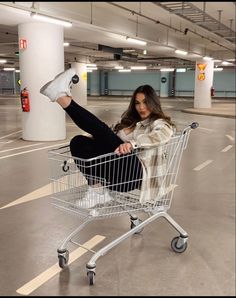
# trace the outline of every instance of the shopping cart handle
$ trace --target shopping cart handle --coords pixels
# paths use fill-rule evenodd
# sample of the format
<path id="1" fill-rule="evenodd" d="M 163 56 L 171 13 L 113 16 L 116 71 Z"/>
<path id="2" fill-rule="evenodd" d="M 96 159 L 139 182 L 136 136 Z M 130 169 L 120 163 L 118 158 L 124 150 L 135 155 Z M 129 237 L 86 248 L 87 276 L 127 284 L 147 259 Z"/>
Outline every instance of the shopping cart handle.
<path id="1" fill-rule="evenodd" d="M 196 129 L 199 125 L 199 123 L 198 122 L 194 122 L 190 125 L 191 129 Z"/>

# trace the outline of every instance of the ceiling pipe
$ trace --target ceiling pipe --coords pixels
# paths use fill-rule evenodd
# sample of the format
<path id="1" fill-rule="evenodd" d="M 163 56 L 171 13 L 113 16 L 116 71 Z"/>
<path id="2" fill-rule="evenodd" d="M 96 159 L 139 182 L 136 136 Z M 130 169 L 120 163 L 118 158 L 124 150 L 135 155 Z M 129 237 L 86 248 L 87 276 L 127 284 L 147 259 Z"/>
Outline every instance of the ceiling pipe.
<path id="1" fill-rule="evenodd" d="M 133 10 L 127 8 L 115 3 L 111 2 L 107 2 L 107 4 L 109 4 L 124 10 L 129 12 L 133 14 L 133 15 L 135 14 L 139 16 L 149 20 L 155 23 L 155 24 L 159 24 L 175 31 L 175 32 L 179 32 L 184 34 L 184 31 L 181 30 L 173 27 L 169 25 L 163 23 L 158 20 L 154 19 Z M 189 29 L 188 30 L 188 31 L 198 36 L 211 42 L 232 52 L 234 52 L 233 50 L 228 48 L 228 47 L 222 45 L 217 42 L 206 37 L 196 32 Z M 153 3 L 155 3 L 154 1 Z"/>

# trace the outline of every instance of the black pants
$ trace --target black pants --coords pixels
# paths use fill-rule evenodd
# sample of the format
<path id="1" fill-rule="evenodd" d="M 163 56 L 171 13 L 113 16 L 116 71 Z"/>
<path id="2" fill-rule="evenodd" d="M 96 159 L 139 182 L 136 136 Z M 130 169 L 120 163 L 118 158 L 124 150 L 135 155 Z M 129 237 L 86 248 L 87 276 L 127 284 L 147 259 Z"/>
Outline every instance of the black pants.
<path id="1" fill-rule="evenodd" d="M 94 115 L 82 107 L 72 100 L 69 106 L 64 109 L 78 127 L 90 134 L 93 138 L 80 135 L 74 137 L 70 143 L 70 148 L 72 156 L 84 159 L 88 159 L 109 153 L 114 152 L 117 147 L 124 142 L 103 122 Z M 104 184 L 110 189 L 122 192 L 126 192 L 140 187 L 142 178 L 142 166 L 137 156 L 131 153 L 122 156 L 112 155 L 110 159 L 106 158 L 100 158 L 97 160 L 86 162 L 82 164 L 76 161 L 77 165 L 88 181 L 89 185 L 94 183 L 97 181 L 92 177 L 98 177 L 105 180 Z M 100 164 L 96 164 L 98 160 Z"/>

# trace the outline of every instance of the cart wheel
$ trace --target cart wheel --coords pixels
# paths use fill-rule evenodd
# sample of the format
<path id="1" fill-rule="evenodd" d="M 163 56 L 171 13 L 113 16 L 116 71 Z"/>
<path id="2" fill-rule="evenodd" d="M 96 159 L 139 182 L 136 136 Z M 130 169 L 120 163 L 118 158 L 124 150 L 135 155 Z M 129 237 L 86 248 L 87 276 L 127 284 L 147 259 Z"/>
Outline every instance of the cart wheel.
<path id="1" fill-rule="evenodd" d="M 180 237 L 176 236 L 178 237 L 174 237 L 171 242 L 171 247 L 173 250 L 174 251 L 178 253 L 180 253 L 184 252 L 187 248 L 187 242 L 185 242 L 182 246 L 178 247 L 177 246 L 178 241 Z"/>
<path id="2" fill-rule="evenodd" d="M 73 84 L 77 84 L 79 81 L 79 76 L 78 75 L 74 75 L 72 78 L 72 80 Z"/>
<path id="3" fill-rule="evenodd" d="M 58 254 L 59 263 L 59 267 L 61 268 L 65 268 L 67 266 L 69 259 L 69 252 L 67 249 L 66 252 L 62 254 Z"/>
<path id="4" fill-rule="evenodd" d="M 134 220 L 131 220 L 131 224 L 130 228 L 132 229 L 136 227 L 137 226 L 142 223 L 142 220 L 138 219 Z M 138 230 L 134 233 L 136 234 L 140 234 L 143 230 L 145 228 L 142 228 Z"/>
<path id="5" fill-rule="evenodd" d="M 95 281 L 95 272 L 93 271 L 88 271 L 87 273 L 88 281 L 89 285 L 93 285 Z"/>

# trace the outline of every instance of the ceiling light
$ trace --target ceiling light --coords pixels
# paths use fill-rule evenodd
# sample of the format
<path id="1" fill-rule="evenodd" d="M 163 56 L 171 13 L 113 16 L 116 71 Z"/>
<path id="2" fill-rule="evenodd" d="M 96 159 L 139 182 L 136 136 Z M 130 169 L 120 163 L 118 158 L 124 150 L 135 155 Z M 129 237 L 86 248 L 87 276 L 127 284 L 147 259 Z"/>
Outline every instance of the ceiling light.
<path id="1" fill-rule="evenodd" d="M 62 20 L 57 18 L 50 17 L 48 16 L 35 13 L 31 13 L 31 17 L 38 20 L 47 22 L 56 24 L 65 26 L 66 27 L 71 27 L 72 25 L 72 23 L 67 21 Z"/>
<path id="2" fill-rule="evenodd" d="M 212 60 L 213 58 L 212 57 L 204 56 L 203 59 L 206 60 Z"/>
<path id="3" fill-rule="evenodd" d="M 222 71 L 224 69 L 222 68 L 221 68 L 217 67 L 219 68 L 215 68 L 212 70 L 217 71 Z"/>
<path id="4" fill-rule="evenodd" d="M 125 67 L 121 66 L 115 66 L 115 69 L 123 69 Z"/>
<path id="5" fill-rule="evenodd" d="M 224 65 L 228 65 L 232 64 L 232 63 L 225 61 L 224 61 L 220 64 Z"/>
<path id="6" fill-rule="evenodd" d="M 95 67 L 91 67 L 87 68 L 87 70 L 97 70 L 99 68 Z"/>
<path id="7" fill-rule="evenodd" d="M 0 59 L 0 63 L 6 63 L 8 61 L 4 59 Z"/>
<path id="8" fill-rule="evenodd" d="M 233 59 L 226 59 L 229 61 L 233 61 L 231 62 L 235 61 L 235 58 L 231 58 Z"/>
<path id="9" fill-rule="evenodd" d="M 86 67 L 96 67 L 98 65 L 94 64 L 86 64 Z"/>
<path id="10" fill-rule="evenodd" d="M 177 67 L 176 72 L 186 72 L 186 68 L 178 68 Z"/>
<path id="11" fill-rule="evenodd" d="M 123 49 L 123 52 L 127 53 L 130 52 L 135 52 L 135 49 Z"/>
<path id="12" fill-rule="evenodd" d="M 131 69 L 136 70 L 143 70 L 148 68 L 145 66 L 131 66 Z"/>
<path id="13" fill-rule="evenodd" d="M 131 69 L 119 69 L 121 70 L 117 70 L 120 72 L 131 72 Z"/>
<path id="14" fill-rule="evenodd" d="M 15 70 L 16 73 L 20 73 L 20 70 Z"/>
<path id="15" fill-rule="evenodd" d="M 176 55 L 177 54 L 186 55 L 188 54 L 188 52 L 181 50 L 175 50 Z"/>
<path id="16" fill-rule="evenodd" d="M 143 54 L 146 55 L 147 54 L 147 50 L 143 50 Z"/>
<path id="17" fill-rule="evenodd" d="M 167 72 L 171 72 L 174 71 L 174 68 L 163 68 L 159 70 L 165 72 L 163 71 Z"/>
<path id="18" fill-rule="evenodd" d="M 127 37 L 126 39 L 128 39 L 126 40 L 137 44 L 143 45 L 146 45 L 147 43 L 147 42 L 140 40 Z"/>
<path id="19" fill-rule="evenodd" d="M 69 46 L 71 44 L 69 42 L 65 42 L 64 41 L 63 46 Z"/>
<path id="20" fill-rule="evenodd" d="M 94 70 L 90 69 L 87 69 L 87 72 L 92 72 Z"/>
<path id="21" fill-rule="evenodd" d="M 3 68 L 4 71 L 14 71 L 16 69 L 14 68 Z"/>
<path id="22" fill-rule="evenodd" d="M 217 62 L 221 62 L 223 60 L 215 59 L 212 61 Z"/>

